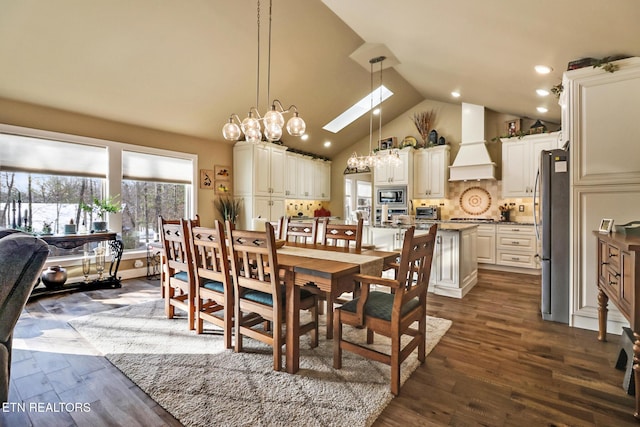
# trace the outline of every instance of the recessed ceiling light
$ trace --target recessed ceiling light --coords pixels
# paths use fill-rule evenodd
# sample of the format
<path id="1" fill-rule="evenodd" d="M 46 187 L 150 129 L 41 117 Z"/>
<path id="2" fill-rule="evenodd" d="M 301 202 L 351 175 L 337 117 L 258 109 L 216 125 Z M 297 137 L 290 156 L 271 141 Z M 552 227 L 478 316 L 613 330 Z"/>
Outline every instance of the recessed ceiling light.
<path id="1" fill-rule="evenodd" d="M 331 145 L 331 141 L 325 141 L 323 145 L 325 146 L 323 147 L 330 147 Z"/>
<path id="2" fill-rule="evenodd" d="M 381 110 L 379 109 L 381 108 L 377 108 L 373 110 L 373 115 L 379 115 Z"/>
<path id="3" fill-rule="evenodd" d="M 309 139 L 309 135 L 308 134 L 304 134 L 301 136 L 301 140 L 305 141 Z"/>
<path id="4" fill-rule="evenodd" d="M 458 92 L 456 91 L 452 91 L 454 92 L 451 92 L 451 96 L 455 98 L 457 98 L 461 96 L 462 95 Z"/>
<path id="5" fill-rule="evenodd" d="M 549 95 L 549 91 L 545 89 L 537 89 L 536 92 L 539 96 L 547 96 Z"/>
<path id="6" fill-rule="evenodd" d="M 549 110 L 545 107 L 537 107 L 537 111 L 541 113 L 545 113 Z"/>
<path id="7" fill-rule="evenodd" d="M 552 68 L 548 66 L 544 65 L 536 65 L 534 68 L 537 73 L 542 74 L 547 74 L 551 72 L 552 70 Z"/>

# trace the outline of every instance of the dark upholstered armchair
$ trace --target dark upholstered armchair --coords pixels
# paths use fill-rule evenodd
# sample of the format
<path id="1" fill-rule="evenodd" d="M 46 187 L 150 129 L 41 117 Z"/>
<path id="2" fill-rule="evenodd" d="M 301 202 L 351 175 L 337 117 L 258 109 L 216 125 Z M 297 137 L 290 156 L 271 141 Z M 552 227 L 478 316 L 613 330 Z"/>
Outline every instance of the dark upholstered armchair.
<path id="1" fill-rule="evenodd" d="M 48 246 L 44 241 L 28 234 L 0 228 L 0 402 L 4 404 L 8 400 L 9 379 L 11 360 L 12 337 L 14 328 L 40 273 L 48 254 Z"/>

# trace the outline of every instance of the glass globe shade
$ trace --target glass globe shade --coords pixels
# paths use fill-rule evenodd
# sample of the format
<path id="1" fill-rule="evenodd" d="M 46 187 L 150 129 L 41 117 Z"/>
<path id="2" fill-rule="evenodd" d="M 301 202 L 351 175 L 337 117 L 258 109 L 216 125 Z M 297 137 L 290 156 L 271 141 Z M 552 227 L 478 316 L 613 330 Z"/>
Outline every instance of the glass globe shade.
<path id="1" fill-rule="evenodd" d="M 306 125 L 303 119 L 299 117 L 298 113 L 296 111 L 295 115 L 288 120 L 286 127 L 288 133 L 293 136 L 301 136 L 305 133 Z"/>
<path id="2" fill-rule="evenodd" d="M 226 140 L 232 141 L 236 141 L 240 138 L 241 132 L 240 127 L 236 124 L 231 121 L 227 123 L 226 123 L 223 128 L 223 135 Z"/>
<path id="3" fill-rule="evenodd" d="M 281 129 L 284 125 L 284 119 L 283 115 L 279 111 L 275 110 L 275 106 L 272 106 L 272 109 L 266 113 L 263 119 L 265 124 L 265 126 L 270 126 L 268 125 L 274 124 L 280 127 Z"/>
<path id="4" fill-rule="evenodd" d="M 282 128 L 274 124 L 270 124 L 265 126 L 265 135 L 268 140 L 273 142 L 274 141 L 279 141 L 282 135 Z"/>
<path id="5" fill-rule="evenodd" d="M 262 135 L 260 131 L 261 130 L 252 129 L 248 129 L 250 130 L 245 131 L 245 136 L 247 141 L 253 143 L 257 143 L 261 141 Z"/>
<path id="6" fill-rule="evenodd" d="M 253 129 L 254 130 L 260 131 L 260 124 L 258 120 L 259 119 L 254 118 L 251 112 L 249 114 L 242 122 L 242 130 L 245 134 L 246 135 L 248 131 Z"/>

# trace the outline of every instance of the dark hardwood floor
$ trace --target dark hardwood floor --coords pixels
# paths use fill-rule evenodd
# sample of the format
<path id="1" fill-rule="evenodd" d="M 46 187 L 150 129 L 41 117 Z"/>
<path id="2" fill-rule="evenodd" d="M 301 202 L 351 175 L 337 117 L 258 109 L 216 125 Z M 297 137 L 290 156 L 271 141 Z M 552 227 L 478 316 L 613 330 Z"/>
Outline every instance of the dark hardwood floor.
<path id="1" fill-rule="evenodd" d="M 620 336 L 610 334 L 606 343 L 597 342 L 595 332 L 542 321 L 539 312 L 539 277 L 481 270 L 479 283 L 464 299 L 460 300 L 429 294 L 428 314 L 453 320 L 453 326 L 428 357 L 402 388 L 400 396 L 394 399 L 376 421 L 375 426 L 428 426 L 432 425 L 481 426 L 638 426 L 632 415 L 634 400 L 622 390 L 623 372 L 614 368 L 619 349 Z M 144 279 L 126 280 L 122 289 L 96 291 L 44 298 L 29 303 L 15 330 L 10 397 L 10 403 L 25 402 L 26 409 L 0 410 L 0 426 L 177 426 L 181 425 L 100 355 L 65 322 L 69 319 L 91 313 L 146 301 L 159 296 L 158 282 Z M 90 402 L 90 411 L 60 411 L 62 403 Z M 48 402 L 59 407 L 43 406 Z"/>

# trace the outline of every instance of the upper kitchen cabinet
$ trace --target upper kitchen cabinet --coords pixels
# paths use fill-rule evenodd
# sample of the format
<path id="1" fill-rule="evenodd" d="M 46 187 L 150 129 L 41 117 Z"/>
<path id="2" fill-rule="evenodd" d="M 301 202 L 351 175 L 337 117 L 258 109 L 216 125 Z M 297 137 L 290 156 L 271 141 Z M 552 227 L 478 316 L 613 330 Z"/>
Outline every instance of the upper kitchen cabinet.
<path id="1" fill-rule="evenodd" d="M 640 182 L 640 151 L 637 146 L 640 139 L 640 127 L 637 122 L 640 115 L 640 58 L 634 57 L 614 62 L 619 69 L 612 73 L 599 68 L 588 67 L 564 73 L 562 99 L 567 114 L 563 115 L 562 129 L 570 129 L 572 157 L 572 185 L 618 184 L 632 184 Z"/>
<path id="2" fill-rule="evenodd" d="M 430 148 L 417 150 L 414 156 L 413 180 L 414 190 L 413 197 L 417 199 L 434 198 L 446 198 L 448 195 L 448 178 L 450 158 L 450 148 L 447 144 Z"/>
<path id="3" fill-rule="evenodd" d="M 243 195 L 277 197 L 285 197 L 285 147 L 269 143 L 261 144 L 255 144 L 242 141 L 235 144 L 234 149 L 234 167 L 235 177 L 234 184 L 235 188 L 234 193 L 241 196 Z"/>
<path id="4" fill-rule="evenodd" d="M 400 158 L 400 165 L 394 165 L 384 162 L 374 168 L 374 185 L 409 185 L 412 176 L 413 164 L 413 153 L 414 149 L 410 148 L 406 148 L 401 150 L 397 150 Z M 378 151 L 377 156 L 384 156 L 388 155 L 390 150 L 383 150 Z"/>
<path id="5" fill-rule="evenodd" d="M 286 152 L 285 157 L 285 198 L 292 199 L 325 200 L 330 200 L 331 162 L 313 158 L 296 153 Z"/>
<path id="6" fill-rule="evenodd" d="M 559 131 L 550 133 L 531 135 L 525 136 L 519 139 L 514 137 L 507 139 L 502 139 L 502 194 L 503 198 L 515 197 L 533 197 L 536 175 L 538 170 L 541 151 L 554 149 L 560 147 L 561 135 Z"/>

